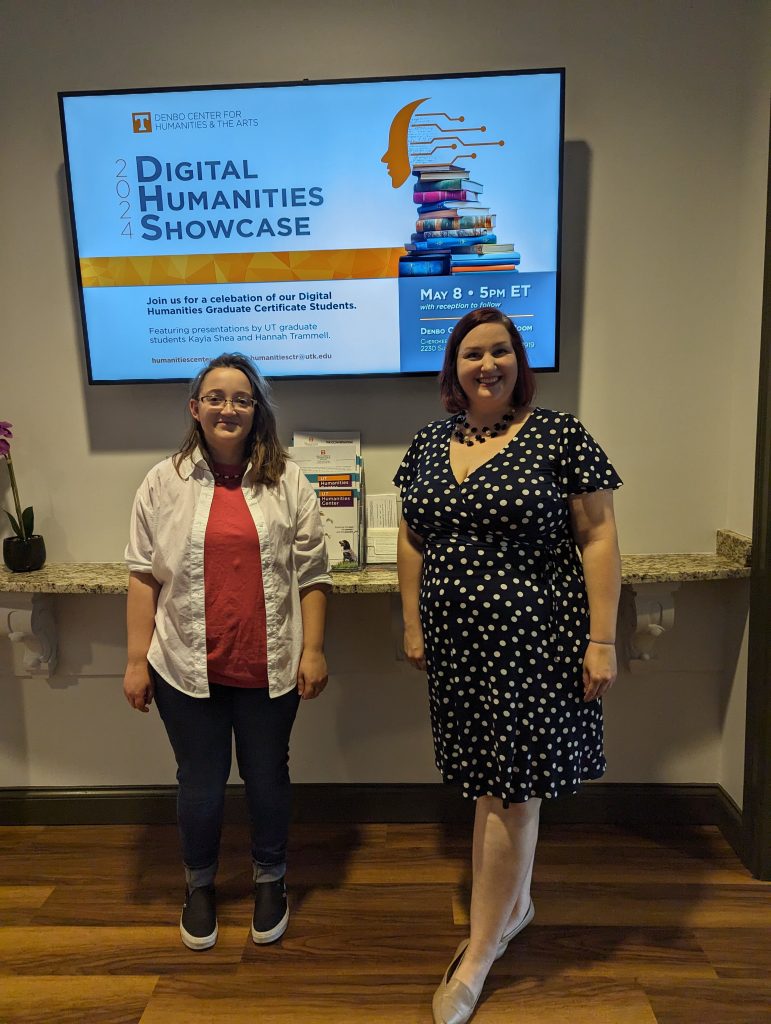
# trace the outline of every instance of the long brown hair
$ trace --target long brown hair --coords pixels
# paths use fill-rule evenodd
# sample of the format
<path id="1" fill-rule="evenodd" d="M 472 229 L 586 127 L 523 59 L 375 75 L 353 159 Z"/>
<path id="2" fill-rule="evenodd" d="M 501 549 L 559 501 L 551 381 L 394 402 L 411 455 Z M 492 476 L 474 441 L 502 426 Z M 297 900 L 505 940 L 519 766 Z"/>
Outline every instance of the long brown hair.
<path id="1" fill-rule="evenodd" d="M 211 371 L 220 368 L 232 368 L 241 371 L 250 382 L 252 398 L 256 401 L 252 426 L 245 442 L 244 454 L 252 461 L 251 475 L 256 483 L 274 486 L 278 484 L 285 470 L 287 454 L 279 440 L 275 415 L 268 384 L 250 359 L 240 353 L 224 353 L 209 362 L 191 382 L 189 397 L 198 400 L 205 376 Z M 191 427 L 173 458 L 173 464 L 177 472 L 183 460 L 191 455 L 198 446 L 209 460 L 210 456 L 200 423 L 191 416 Z"/>
<path id="2" fill-rule="evenodd" d="M 460 345 L 470 331 L 481 324 L 500 323 L 505 327 L 510 337 L 517 364 L 518 373 L 512 396 L 512 402 L 516 407 L 528 406 L 535 394 L 535 376 L 529 364 L 522 339 L 516 327 L 508 317 L 498 309 L 491 307 L 483 307 L 471 311 L 462 317 L 451 332 L 445 351 L 443 365 L 440 375 L 440 395 L 447 412 L 458 413 L 468 409 L 468 399 L 460 385 L 457 374 L 457 356 Z"/>

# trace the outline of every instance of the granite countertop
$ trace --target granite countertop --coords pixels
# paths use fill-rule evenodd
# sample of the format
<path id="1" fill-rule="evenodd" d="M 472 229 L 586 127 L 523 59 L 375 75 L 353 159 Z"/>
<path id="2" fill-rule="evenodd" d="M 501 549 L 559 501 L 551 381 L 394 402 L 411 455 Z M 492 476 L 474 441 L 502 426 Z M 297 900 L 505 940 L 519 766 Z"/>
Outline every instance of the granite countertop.
<path id="1" fill-rule="evenodd" d="M 748 578 L 750 574 L 750 539 L 730 531 L 717 531 L 716 554 L 699 553 L 630 554 L 622 556 L 622 583 L 633 584 Z M 39 571 L 26 573 L 11 573 L 4 566 L 0 567 L 0 593 L 125 594 L 127 590 L 128 574 L 124 563 L 49 563 Z M 397 569 L 391 566 L 372 566 L 359 571 L 333 573 L 334 591 L 341 594 L 362 593 L 398 593 Z"/>

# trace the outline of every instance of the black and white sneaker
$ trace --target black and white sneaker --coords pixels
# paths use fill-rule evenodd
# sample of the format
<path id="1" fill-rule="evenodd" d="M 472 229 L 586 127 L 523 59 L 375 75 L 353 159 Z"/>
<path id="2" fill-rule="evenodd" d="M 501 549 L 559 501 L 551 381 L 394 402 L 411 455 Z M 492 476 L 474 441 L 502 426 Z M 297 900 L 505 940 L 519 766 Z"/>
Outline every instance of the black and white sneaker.
<path id="1" fill-rule="evenodd" d="M 217 940 L 218 930 L 216 912 L 215 889 L 214 884 L 194 888 L 193 890 L 187 889 L 180 921 L 180 931 L 183 943 L 192 950 L 199 951 L 212 947 Z"/>
<path id="2" fill-rule="evenodd" d="M 275 941 L 281 937 L 287 928 L 289 917 L 289 912 L 285 881 L 284 877 L 274 881 L 255 884 L 255 901 L 251 932 L 253 941 L 257 944 L 267 944 Z"/>

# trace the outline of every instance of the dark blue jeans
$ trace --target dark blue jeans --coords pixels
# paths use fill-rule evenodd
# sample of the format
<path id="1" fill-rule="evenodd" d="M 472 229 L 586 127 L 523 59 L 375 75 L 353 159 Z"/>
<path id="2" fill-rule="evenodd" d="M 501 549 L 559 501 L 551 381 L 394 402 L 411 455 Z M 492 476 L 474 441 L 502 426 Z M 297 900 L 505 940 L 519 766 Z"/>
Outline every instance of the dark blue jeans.
<path id="1" fill-rule="evenodd" d="M 290 815 L 289 741 L 300 698 L 296 689 L 271 700 L 267 688 L 249 689 L 211 684 L 209 698 L 195 698 L 181 692 L 153 672 L 157 705 L 176 757 L 178 783 L 177 812 L 187 883 L 192 887 L 213 882 L 217 866 L 224 810 L 225 789 L 231 767 L 232 736 L 235 742 L 239 773 L 245 785 L 251 828 L 252 858 L 256 873 L 265 872 L 283 873 Z"/>

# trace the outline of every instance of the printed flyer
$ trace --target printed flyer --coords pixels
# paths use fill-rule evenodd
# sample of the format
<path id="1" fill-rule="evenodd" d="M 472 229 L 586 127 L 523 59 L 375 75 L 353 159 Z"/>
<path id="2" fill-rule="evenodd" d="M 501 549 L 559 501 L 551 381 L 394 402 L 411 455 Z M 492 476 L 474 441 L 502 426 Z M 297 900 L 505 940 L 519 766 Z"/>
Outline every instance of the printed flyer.
<path id="1" fill-rule="evenodd" d="M 322 523 L 331 568 L 338 571 L 359 569 L 361 560 L 361 466 L 360 445 L 358 441 L 343 442 L 337 441 L 310 443 L 308 437 L 296 437 L 296 444 L 288 449 L 290 457 L 299 465 L 318 496 Z"/>

